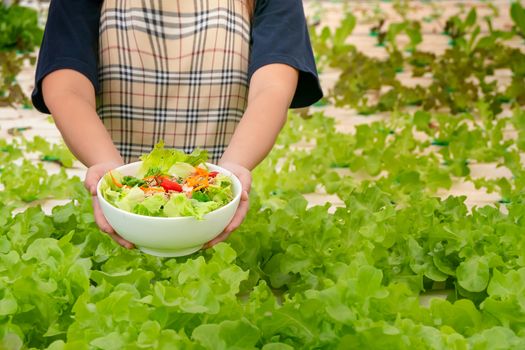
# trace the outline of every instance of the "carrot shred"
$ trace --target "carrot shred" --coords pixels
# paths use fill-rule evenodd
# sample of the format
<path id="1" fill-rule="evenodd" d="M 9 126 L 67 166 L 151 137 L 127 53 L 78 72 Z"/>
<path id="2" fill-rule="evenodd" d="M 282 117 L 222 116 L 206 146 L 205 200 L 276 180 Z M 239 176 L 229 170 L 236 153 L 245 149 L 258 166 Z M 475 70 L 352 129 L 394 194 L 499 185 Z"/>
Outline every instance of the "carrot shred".
<path id="1" fill-rule="evenodd" d="M 115 185 L 116 186 L 120 188 L 121 188 L 124 186 L 116 180 L 111 171 L 109 171 L 110 176 L 112 180 L 112 181 Z"/>
<path id="2" fill-rule="evenodd" d="M 206 169 L 197 167 L 194 169 L 196 169 L 196 173 L 197 175 L 206 176 L 208 175 L 208 171 Z"/>
<path id="3" fill-rule="evenodd" d="M 186 184 L 191 187 L 197 186 L 200 181 L 200 177 L 198 176 L 191 176 L 193 177 L 188 177 L 186 180 Z"/>
<path id="4" fill-rule="evenodd" d="M 185 183 L 188 187 L 192 187 L 193 191 L 197 191 L 201 189 L 205 188 L 209 186 L 209 181 L 210 173 L 205 169 L 197 167 L 195 171 L 194 175 L 190 176 L 186 178 Z"/>
<path id="5" fill-rule="evenodd" d="M 164 188 L 160 187 L 145 187 L 143 186 L 139 188 L 145 193 L 160 192 L 164 192 Z"/>

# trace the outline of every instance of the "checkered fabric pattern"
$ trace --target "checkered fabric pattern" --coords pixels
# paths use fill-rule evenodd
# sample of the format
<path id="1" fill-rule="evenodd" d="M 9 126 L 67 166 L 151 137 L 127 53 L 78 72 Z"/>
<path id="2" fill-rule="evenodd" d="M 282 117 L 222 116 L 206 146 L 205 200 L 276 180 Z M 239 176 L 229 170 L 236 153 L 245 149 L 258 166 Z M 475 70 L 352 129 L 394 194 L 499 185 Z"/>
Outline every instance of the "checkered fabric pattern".
<path id="1" fill-rule="evenodd" d="M 99 79 L 101 87 L 97 102 L 98 112 L 118 149 L 126 162 L 136 161 L 140 155 L 149 152 L 158 141 L 164 139 L 166 146 L 189 152 L 198 147 L 209 151 L 211 161 L 216 162 L 225 150 L 246 107 L 248 86 L 248 66 L 250 35 L 250 17 L 243 0 L 105 0 L 102 9 L 100 25 Z"/>

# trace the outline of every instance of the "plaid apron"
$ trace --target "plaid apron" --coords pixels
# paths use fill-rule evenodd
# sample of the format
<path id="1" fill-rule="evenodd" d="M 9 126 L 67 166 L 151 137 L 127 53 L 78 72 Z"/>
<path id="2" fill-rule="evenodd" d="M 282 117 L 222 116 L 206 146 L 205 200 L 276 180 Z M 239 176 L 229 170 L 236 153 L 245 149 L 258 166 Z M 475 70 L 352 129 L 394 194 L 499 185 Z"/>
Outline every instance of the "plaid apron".
<path id="1" fill-rule="evenodd" d="M 247 78 L 250 36 L 250 18 L 243 0 L 105 0 L 102 8 L 100 26 L 99 77 L 101 90 L 97 100 L 97 109 L 100 117 L 126 162 L 136 161 L 141 154 L 148 153 L 159 140 L 163 139 L 167 147 L 174 148 L 189 152 L 196 148 L 208 149 L 211 162 L 217 162 L 225 150 L 246 107 L 248 86 Z"/>

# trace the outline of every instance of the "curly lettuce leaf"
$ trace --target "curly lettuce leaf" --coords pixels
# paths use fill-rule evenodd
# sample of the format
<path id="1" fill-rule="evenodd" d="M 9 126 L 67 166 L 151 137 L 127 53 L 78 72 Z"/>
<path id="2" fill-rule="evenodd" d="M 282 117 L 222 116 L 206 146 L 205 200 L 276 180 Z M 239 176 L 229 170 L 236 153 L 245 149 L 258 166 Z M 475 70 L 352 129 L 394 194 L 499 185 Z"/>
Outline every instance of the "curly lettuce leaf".
<path id="1" fill-rule="evenodd" d="M 195 166 L 204 163 L 208 160 L 208 152 L 205 150 L 196 149 L 191 154 L 187 155 L 182 151 L 175 149 L 168 149 L 164 148 L 164 142 L 160 141 L 149 154 L 144 155 L 140 157 L 143 162 L 137 176 L 142 178 L 146 175 L 168 174 L 171 168 L 177 163 L 188 163 L 193 166 Z"/>
<path id="2" fill-rule="evenodd" d="M 140 215 L 155 216 L 162 216 L 162 211 L 163 207 L 167 201 L 167 200 L 163 193 L 159 193 L 152 196 L 148 197 L 133 207 L 133 212 Z"/>

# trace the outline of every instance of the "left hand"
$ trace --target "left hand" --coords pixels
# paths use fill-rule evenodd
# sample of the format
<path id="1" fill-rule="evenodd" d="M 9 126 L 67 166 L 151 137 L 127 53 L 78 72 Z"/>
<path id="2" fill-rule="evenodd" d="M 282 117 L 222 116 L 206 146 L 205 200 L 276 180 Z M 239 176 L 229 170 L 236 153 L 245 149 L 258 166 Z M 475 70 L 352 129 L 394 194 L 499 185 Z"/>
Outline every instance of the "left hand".
<path id="1" fill-rule="evenodd" d="M 235 214 L 228 225 L 221 234 L 212 240 L 205 244 L 203 248 L 207 249 L 228 238 L 231 233 L 242 223 L 249 209 L 249 195 L 252 180 L 251 171 L 244 167 L 238 164 L 229 162 L 225 162 L 223 163 L 219 163 L 220 166 L 230 171 L 237 176 L 241 183 L 242 191 L 239 205 Z"/>

